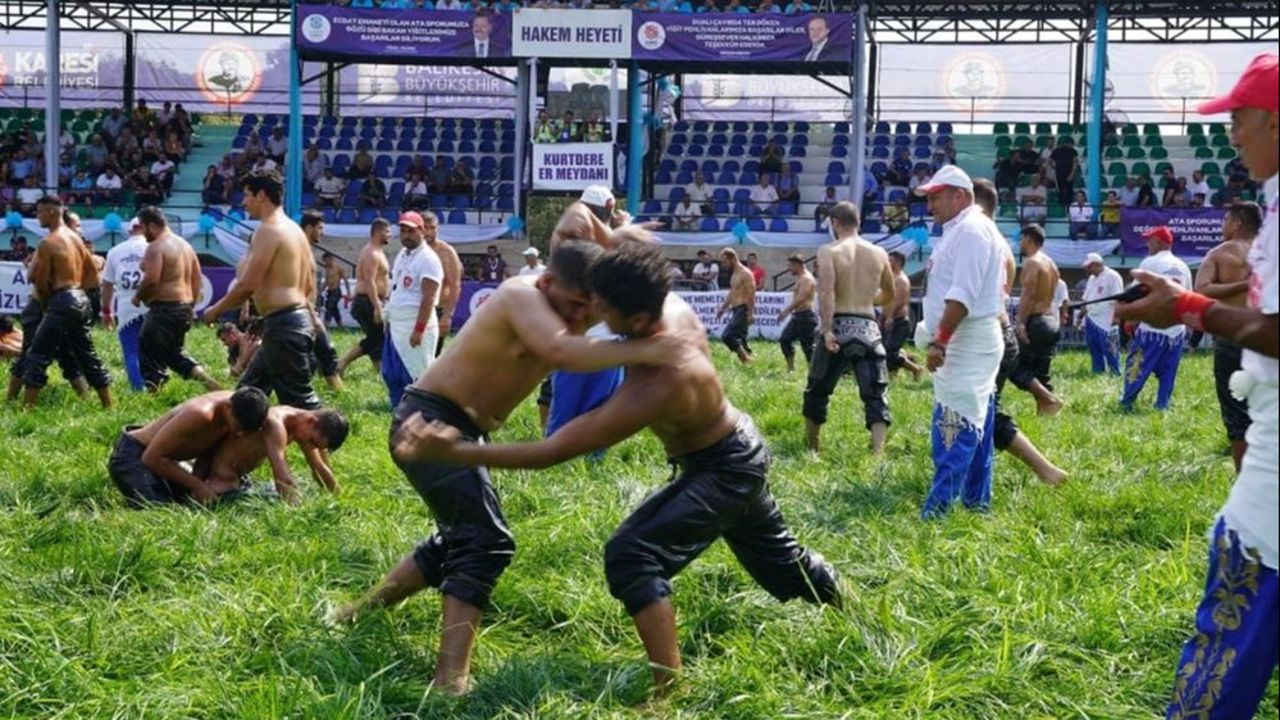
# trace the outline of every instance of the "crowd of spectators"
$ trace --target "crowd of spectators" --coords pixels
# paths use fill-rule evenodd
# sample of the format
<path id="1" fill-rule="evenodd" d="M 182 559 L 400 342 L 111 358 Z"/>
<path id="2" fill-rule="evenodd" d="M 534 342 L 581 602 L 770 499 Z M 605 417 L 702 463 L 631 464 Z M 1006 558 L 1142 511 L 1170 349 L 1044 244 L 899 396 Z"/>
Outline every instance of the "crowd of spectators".
<path id="1" fill-rule="evenodd" d="M 611 132 L 609 124 L 603 121 L 597 113 L 589 113 L 583 121 L 576 120 L 572 110 L 567 110 L 561 118 L 551 119 L 546 110 L 540 110 L 536 118 L 532 132 L 533 142 L 542 144 L 580 142 L 598 143 L 611 141 Z"/>
<path id="2" fill-rule="evenodd" d="M 58 183 L 57 192 L 68 202 L 79 205 L 116 207 L 124 205 L 131 192 L 135 207 L 162 204 L 171 192 L 178 167 L 188 156 L 192 134 L 192 119 L 180 104 L 165 103 L 159 111 L 152 110 L 144 100 L 139 100 L 135 109 L 128 115 L 119 108 L 112 109 L 96 125 L 82 145 L 71 130 L 64 126 L 59 138 Z M 36 131 L 28 124 L 0 139 L 0 196 L 7 207 L 27 217 L 34 217 L 35 203 L 51 189 L 45 187 L 46 170 L 44 145 Z"/>
<path id="3" fill-rule="evenodd" d="M 325 4 L 364 9 L 487 11 L 493 13 L 510 13 L 522 7 L 569 9 L 631 9 L 692 14 L 713 13 L 740 13 L 795 14 L 813 12 L 814 6 L 802 0 L 715 0 L 530 0 L 523 2 L 512 0 L 312 0 L 303 4 Z"/>

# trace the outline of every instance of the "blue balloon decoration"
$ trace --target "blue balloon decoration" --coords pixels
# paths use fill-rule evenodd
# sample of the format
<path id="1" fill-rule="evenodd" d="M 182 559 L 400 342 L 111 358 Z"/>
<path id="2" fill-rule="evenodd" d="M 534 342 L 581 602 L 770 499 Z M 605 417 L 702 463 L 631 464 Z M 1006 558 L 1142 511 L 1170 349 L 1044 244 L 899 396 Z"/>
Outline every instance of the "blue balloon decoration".
<path id="1" fill-rule="evenodd" d="M 206 234 L 211 232 L 216 227 L 216 220 L 212 215 L 206 214 L 202 214 L 198 221 L 198 227 L 201 232 Z"/>
<path id="2" fill-rule="evenodd" d="M 119 214 L 112 212 L 105 216 L 103 220 L 103 228 L 109 233 L 120 233 L 123 229 L 123 220 Z"/>
<path id="3" fill-rule="evenodd" d="M 740 221 L 734 225 L 732 229 L 732 234 L 737 240 L 742 241 L 749 235 L 750 229 L 748 225 L 742 221 Z"/>
<path id="4" fill-rule="evenodd" d="M 509 232 L 518 233 L 524 229 L 524 221 L 519 216 L 513 215 L 507 219 L 506 225 Z"/>
<path id="5" fill-rule="evenodd" d="M 19 212 L 15 211 L 10 211 L 6 214 L 5 219 L 7 228 L 13 230 L 20 230 L 23 226 L 23 218 Z"/>
<path id="6" fill-rule="evenodd" d="M 240 208 L 232 208 L 228 214 L 228 218 L 232 220 L 236 220 L 241 221 L 245 220 L 246 216 L 245 211 Z"/>

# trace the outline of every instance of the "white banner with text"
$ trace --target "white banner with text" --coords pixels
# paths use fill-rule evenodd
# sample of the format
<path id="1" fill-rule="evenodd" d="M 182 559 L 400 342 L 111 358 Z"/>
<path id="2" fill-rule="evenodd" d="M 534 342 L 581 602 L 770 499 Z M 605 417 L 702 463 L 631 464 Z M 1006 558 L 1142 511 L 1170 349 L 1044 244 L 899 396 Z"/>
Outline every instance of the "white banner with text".
<path id="1" fill-rule="evenodd" d="M 589 12 L 565 9 L 544 9 L 522 8 L 513 13 L 512 54 L 517 57 L 599 59 L 627 58 L 631 56 L 632 14 L 630 10 L 593 10 Z"/>
<path id="2" fill-rule="evenodd" d="M 563 143 L 559 144 L 533 144 L 533 189 L 538 190 L 565 191 L 577 191 L 592 185 L 602 185 L 612 188 L 614 183 L 614 156 L 612 143 Z"/>

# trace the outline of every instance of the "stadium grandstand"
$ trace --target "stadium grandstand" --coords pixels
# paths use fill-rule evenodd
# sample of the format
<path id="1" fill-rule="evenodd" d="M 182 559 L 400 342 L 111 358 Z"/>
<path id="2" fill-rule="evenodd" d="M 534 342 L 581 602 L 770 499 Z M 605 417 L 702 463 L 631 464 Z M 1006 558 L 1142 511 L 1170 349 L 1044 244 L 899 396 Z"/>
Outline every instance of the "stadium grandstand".
<path id="1" fill-rule="evenodd" d="M 1023 222 L 1043 223 L 1062 265 L 1097 250 L 1122 269 L 1136 262 L 1124 240 L 1131 225 L 1156 213 L 1187 219 L 1256 195 L 1220 121 L 1203 123 L 1190 112 L 1196 101 L 1220 89 L 1249 56 L 1276 39 L 1275 9 L 1256 2 L 846 3 L 761 0 L 552 1 L 364 0 L 333 2 L 44 3 L 0 1 L 7 41 L 0 57 L 0 198 L 8 209 L 0 253 L 21 260 L 39 235 L 30 214 L 39 195 L 56 191 L 80 213 L 99 252 L 120 240 L 122 221 L 143 205 L 161 204 L 209 261 L 234 265 L 254 227 L 242 208 L 238 180 L 254 168 L 277 167 L 286 174 L 290 211 L 321 209 L 330 228 L 325 246 L 350 261 L 370 222 L 409 208 L 431 210 L 469 258 L 495 242 L 514 265 L 523 246 L 545 242 L 529 224 L 534 203 L 575 194 L 604 177 L 637 219 L 659 221 L 672 258 L 688 270 L 698 246 L 745 245 L 758 253 L 778 289 L 786 289 L 783 257 L 824 242 L 826 209 L 844 199 L 861 206 L 863 235 L 910 255 L 909 271 L 918 274 L 940 229 L 911 191 L 946 163 L 995 180 L 1001 192 L 1000 225 L 1012 239 Z M 343 12 L 373 24 L 418 12 L 422 22 L 466 30 L 456 37 L 411 46 L 340 34 Z M 693 22 L 712 28 L 732 14 L 778 33 L 762 50 L 672 42 Z M 528 31 L 545 17 L 577 32 L 597 26 L 599 43 L 583 45 Z M 552 168 L 585 157 L 597 157 L 596 168 Z"/>

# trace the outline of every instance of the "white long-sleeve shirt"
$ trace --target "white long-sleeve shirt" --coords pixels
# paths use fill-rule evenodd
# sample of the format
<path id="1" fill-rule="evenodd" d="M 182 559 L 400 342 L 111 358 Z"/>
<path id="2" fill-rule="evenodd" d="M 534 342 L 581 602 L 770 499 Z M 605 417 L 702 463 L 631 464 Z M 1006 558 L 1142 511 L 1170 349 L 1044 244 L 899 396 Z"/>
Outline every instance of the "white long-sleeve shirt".
<path id="1" fill-rule="evenodd" d="M 1141 263 L 1138 269 L 1167 277 L 1189 290 L 1193 288 L 1192 276 L 1188 265 L 1167 250 L 1146 257 Z M 1179 337 L 1185 333 L 1185 325 L 1176 325 L 1165 328 L 1156 328 L 1142 322 L 1139 329 L 1164 334 L 1172 338 Z"/>
<path id="2" fill-rule="evenodd" d="M 998 316 L 1002 309 L 1004 258 L 1002 247 L 1005 241 L 992 221 L 986 217 L 978 206 L 973 205 L 944 225 L 944 233 L 928 263 L 928 284 L 923 304 L 926 327 L 936 334 L 948 300 L 960 302 L 969 310 L 967 319 Z"/>
<path id="3" fill-rule="evenodd" d="M 1088 301 L 1121 293 L 1124 288 L 1122 279 L 1118 272 L 1110 268 L 1104 268 L 1102 272 L 1095 276 L 1090 276 L 1087 281 L 1083 299 Z M 1114 323 L 1115 301 L 1109 301 L 1086 306 L 1087 317 L 1096 325 L 1108 331 Z"/>

